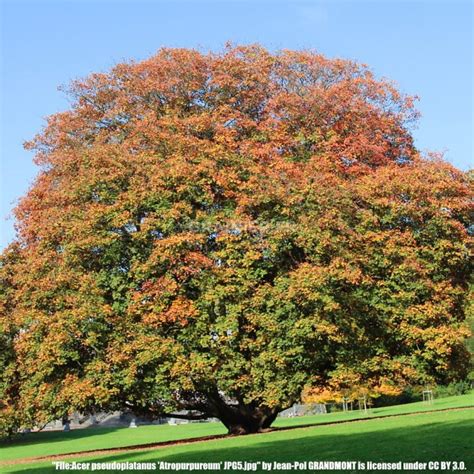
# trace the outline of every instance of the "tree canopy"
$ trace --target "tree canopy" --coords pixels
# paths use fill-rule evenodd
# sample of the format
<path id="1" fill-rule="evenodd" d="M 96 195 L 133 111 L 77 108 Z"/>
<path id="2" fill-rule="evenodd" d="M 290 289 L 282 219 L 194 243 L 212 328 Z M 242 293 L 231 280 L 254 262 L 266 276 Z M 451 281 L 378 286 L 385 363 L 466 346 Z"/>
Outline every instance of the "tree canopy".
<path id="1" fill-rule="evenodd" d="M 468 362 L 464 341 L 468 334 L 464 320 L 471 261 L 473 197 L 472 177 L 435 156 L 422 156 L 414 146 L 411 128 L 417 117 L 412 98 L 401 94 L 390 81 L 377 79 L 366 66 L 305 51 L 270 52 L 257 45 L 226 48 L 221 54 L 184 49 L 163 49 L 145 61 L 119 64 L 107 73 L 97 73 L 70 85 L 71 109 L 49 117 L 43 131 L 28 144 L 40 169 L 35 182 L 16 208 L 17 239 L 2 253 L 0 271 L 0 415 L 5 431 L 60 418 L 73 411 L 90 412 L 121 408 L 152 417 L 179 412 L 191 418 L 218 417 L 232 433 L 254 432 L 269 427 L 279 412 L 299 400 L 303 390 L 316 392 L 363 383 L 373 391 L 388 392 L 406 384 L 445 381 L 464 375 Z"/>

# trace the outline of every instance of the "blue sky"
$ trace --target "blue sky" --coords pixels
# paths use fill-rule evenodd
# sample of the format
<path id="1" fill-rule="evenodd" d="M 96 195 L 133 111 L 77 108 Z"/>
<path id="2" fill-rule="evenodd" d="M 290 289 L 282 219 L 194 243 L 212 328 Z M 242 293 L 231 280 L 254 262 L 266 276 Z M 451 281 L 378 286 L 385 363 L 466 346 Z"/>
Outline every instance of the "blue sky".
<path id="1" fill-rule="evenodd" d="M 45 116 L 68 107 L 68 100 L 56 87 L 94 71 L 104 71 L 122 60 L 146 58 L 162 46 L 196 47 L 204 50 L 221 49 L 226 41 L 237 43 L 260 43 L 273 50 L 283 48 L 313 48 L 328 56 L 355 59 L 369 65 L 377 75 L 393 79 L 405 93 L 420 95 L 418 107 L 422 114 L 415 137 L 419 149 L 445 150 L 447 159 L 459 168 L 466 169 L 473 167 L 473 4 L 470 0 L 422 1 L 309 1 L 287 0 L 155 1 L 73 0 L 41 1 L 1 0 L 1 209 L 1 249 L 14 238 L 13 221 L 7 218 L 16 200 L 27 191 L 37 171 L 32 162 L 32 153 L 22 150 L 22 143 L 41 129 Z"/>

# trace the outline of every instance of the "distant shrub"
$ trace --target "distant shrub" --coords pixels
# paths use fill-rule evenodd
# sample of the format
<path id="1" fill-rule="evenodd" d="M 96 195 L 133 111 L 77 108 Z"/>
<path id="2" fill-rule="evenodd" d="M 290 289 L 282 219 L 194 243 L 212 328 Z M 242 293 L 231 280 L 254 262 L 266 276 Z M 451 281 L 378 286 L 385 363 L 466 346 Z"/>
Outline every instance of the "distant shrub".
<path id="1" fill-rule="evenodd" d="M 466 380 L 464 381 L 460 381 L 451 383 L 445 386 L 437 386 L 433 391 L 435 398 L 442 398 L 450 396 L 461 395 L 468 393 L 471 389 L 471 383 Z"/>

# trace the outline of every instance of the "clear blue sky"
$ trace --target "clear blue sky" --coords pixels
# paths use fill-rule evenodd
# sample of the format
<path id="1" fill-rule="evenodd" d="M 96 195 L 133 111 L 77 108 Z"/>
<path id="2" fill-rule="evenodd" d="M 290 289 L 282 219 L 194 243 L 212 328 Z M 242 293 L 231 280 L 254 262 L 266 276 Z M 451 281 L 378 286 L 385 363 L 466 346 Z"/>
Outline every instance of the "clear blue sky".
<path id="1" fill-rule="evenodd" d="M 227 40 L 237 43 L 259 42 L 271 49 L 290 48 L 313 48 L 331 57 L 352 58 L 368 64 L 377 74 L 395 80 L 403 92 L 420 95 L 419 109 L 423 115 L 414 136 L 419 149 L 446 150 L 446 158 L 461 169 L 472 168 L 473 161 L 473 4 L 470 0 L 460 1 L 339 1 L 257 0 L 225 1 L 116 1 L 112 0 L 80 1 L 41 1 L 1 0 L 1 106 L 1 249 L 14 237 L 12 220 L 5 220 L 17 199 L 26 192 L 37 171 L 32 162 L 32 154 L 22 149 L 22 143 L 42 128 L 45 116 L 68 107 L 68 100 L 56 87 L 94 71 L 104 71 L 121 60 L 146 58 L 162 46 L 196 47 L 203 49 L 221 49 Z"/>

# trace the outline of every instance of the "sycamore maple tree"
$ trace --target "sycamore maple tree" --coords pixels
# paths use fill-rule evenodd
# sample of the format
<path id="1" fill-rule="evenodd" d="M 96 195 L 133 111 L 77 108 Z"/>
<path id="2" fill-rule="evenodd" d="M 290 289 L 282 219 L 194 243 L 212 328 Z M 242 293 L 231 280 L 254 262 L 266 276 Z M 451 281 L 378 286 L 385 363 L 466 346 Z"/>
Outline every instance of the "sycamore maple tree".
<path id="1" fill-rule="evenodd" d="M 146 61 L 119 64 L 107 73 L 94 74 L 71 85 L 72 109 L 50 116 L 43 131 L 29 144 L 42 171 L 16 209 L 17 239 L 1 255 L 0 326 L 0 415 L 6 431 L 63 417 L 72 411 L 90 412 L 119 409 L 154 417 L 177 412 L 188 418 L 218 417 L 232 433 L 255 432 L 269 427 L 279 412 L 300 399 L 302 391 L 315 394 L 362 384 L 366 390 L 388 392 L 406 384 L 448 381 L 463 374 L 469 362 L 463 342 L 468 333 L 464 321 L 470 267 L 469 252 L 473 191 L 470 177 L 437 157 L 422 157 L 414 147 L 410 128 L 417 117 L 412 98 L 402 94 L 388 81 L 376 79 L 366 67 L 346 60 L 331 60 L 313 52 L 283 51 L 273 54 L 258 46 L 245 46 L 208 54 L 186 49 L 163 49 Z"/>

